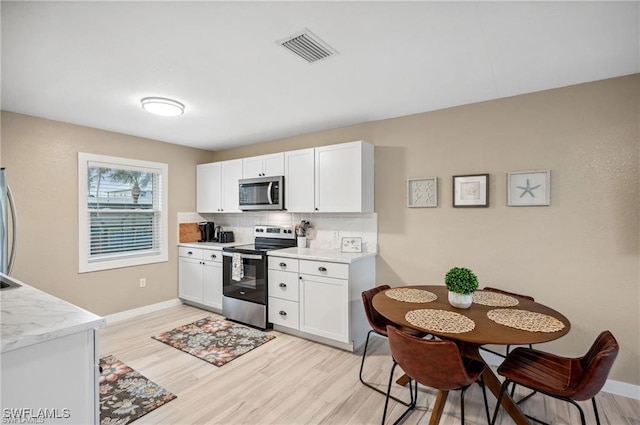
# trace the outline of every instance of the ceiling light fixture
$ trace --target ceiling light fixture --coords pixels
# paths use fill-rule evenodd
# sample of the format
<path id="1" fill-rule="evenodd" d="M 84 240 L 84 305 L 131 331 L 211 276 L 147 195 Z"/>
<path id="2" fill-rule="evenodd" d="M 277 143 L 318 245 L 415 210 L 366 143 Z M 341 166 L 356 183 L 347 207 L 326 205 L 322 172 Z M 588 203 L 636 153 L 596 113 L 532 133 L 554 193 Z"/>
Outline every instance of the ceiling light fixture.
<path id="1" fill-rule="evenodd" d="M 158 97 L 148 97 L 141 99 L 142 109 L 154 114 L 164 116 L 179 116 L 184 113 L 185 105 L 179 102 L 171 99 Z"/>

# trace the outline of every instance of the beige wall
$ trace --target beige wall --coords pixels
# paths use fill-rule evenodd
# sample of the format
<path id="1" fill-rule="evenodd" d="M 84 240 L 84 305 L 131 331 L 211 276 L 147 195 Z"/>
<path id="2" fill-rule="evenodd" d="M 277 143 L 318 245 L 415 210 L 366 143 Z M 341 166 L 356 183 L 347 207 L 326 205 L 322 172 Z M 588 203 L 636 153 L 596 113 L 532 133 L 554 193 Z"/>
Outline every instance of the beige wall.
<path id="1" fill-rule="evenodd" d="M 0 163 L 7 168 L 7 178 L 11 185 L 18 210 L 19 228 L 17 256 L 13 274 L 21 280 L 100 315 L 106 315 L 177 298 L 177 212 L 195 210 L 195 165 L 211 160 L 211 152 L 114 133 L 6 112 L 2 112 L 2 155 Z M 169 167 L 169 261 L 150 265 L 78 274 L 78 233 L 77 152 L 85 152 L 167 163 Z M 146 288 L 139 288 L 140 277 L 146 277 Z"/>
<path id="2" fill-rule="evenodd" d="M 446 272 L 451 266 L 468 266 L 478 274 L 482 286 L 495 286 L 530 295 L 565 314 L 572 322 L 572 330 L 567 336 L 544 347 L 568 355 L 582 355 L 601 330 L 610 329 L 621 343 L 621 351 L 611 378 L 627 383 L 640 384 L 640 275 L 639 270 L 640 214 L 640 133 L 639 128 L 640 75 L 609 80 L 333 130 L 217 153 L 216 160 L 364 139 L 376 145 L 376 210 L 379 222 L 379 255 L 377 259 L 377 283 L 395 286 L 404 284 L 441 283 Z M 551 207 L 506 207 L 506 188 L 508 171 L 551 169 Z M 452 208 L 452 175 L 490 173 L 490 208 Z M 439 177 L 439 208 L 406 209 L 406 178 Z"/>
<path id="3" fill-rule="evenodd" d="M 482 286 L 490 285 L 528 294 L 566 314 L 573 326 L 569 335 L 544 347 L 566 355 L 582 355 L 600 330 L 610 329 L 621 343 L 621 352 L 610 378 L 640 386 L 640 183 L 640 75 L 626 77 L 438 111 L 342 128 L 216 153 L 209 153 L 122 135 L 7 113 L 2 114 L 2 164 L 11 170 L 10 177 L 21 213 L 20 253 L 14 274 L 41 288 L 103 315 L 175 298 L 176 294 L 175 234 L 170 233 L 170 262 L 164 264 L 77 275 L 77 150 L 123 156 L 170 163 L 170 230 L 175 228 L 176 212 L 195 209 L 195 163 L 364 139 L 376 145 L 376 207 L 379 223 L 379 255 L 377 261 L 377 283 L 401 284 L 440 283 L 450 266 L 470 266 L 478 275 Z M 551 207 L 506 207 L 506 172 L 549 168 L 552 173 Z M 491 177 L 490 208 L 452 209 L 452 175 L 489 172 Z M 405 195 L 407 177 L 439 177 L 439 208 L 407 209 Z M 147 289 L 138 289 L 138 278 L 147 277 Z"/>

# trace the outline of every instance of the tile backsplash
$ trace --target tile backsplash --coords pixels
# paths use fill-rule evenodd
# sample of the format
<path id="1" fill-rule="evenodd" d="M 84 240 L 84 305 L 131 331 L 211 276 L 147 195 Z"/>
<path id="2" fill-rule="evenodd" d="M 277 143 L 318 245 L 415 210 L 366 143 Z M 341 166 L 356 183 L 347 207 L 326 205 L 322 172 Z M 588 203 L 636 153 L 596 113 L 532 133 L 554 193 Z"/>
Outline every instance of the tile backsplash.
<path id="1" fill-rule="evenodd" d="M 242 213 L 226 214 L 222 213 L 216 214 L 178 213 L 178 223 L 205 221 L 212 221 L 217 225 L 221 225 L 225 231 L 233 231 L 236 241 L 251 243 L 254 239 L 253 232 L 253 225 L 274 225 L 294 227 L 303 220 L 309 221 L 311 225 L 307 235 L 307 244 L 309 248 L 333 250 L 340 250 L 341 239 L 345 237 L 362 237 L 362 252 L 377 252 L 377 213 L 362 214 L 356 213 L 325 213 L 319 214 L 276 212 L 244 212 Z"/>

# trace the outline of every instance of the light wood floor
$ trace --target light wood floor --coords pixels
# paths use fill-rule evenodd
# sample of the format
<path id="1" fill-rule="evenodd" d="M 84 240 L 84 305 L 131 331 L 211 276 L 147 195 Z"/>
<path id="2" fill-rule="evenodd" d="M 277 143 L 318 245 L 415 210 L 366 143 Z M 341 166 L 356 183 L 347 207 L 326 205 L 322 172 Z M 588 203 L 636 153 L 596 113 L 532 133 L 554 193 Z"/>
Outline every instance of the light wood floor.
<path id="1" fill-rule="evenodd" d="M 214 314 L 187 306 L 178 306 L 114 324 L 100 330 L 100 356 L 113 355 L 148 378 L 175 394 L 177 398 L 136 421 L 136 425 L 154 424 L 380 424 L 385 397 L 360 384 L 358 377 L 361 353 L 351 353 L 273 331 L 276 338 L 219 368 L 150 338 L 154 335 Z M 640 424 L 640 401 L 602 392 L 597 398 L 602 423 L 613 425 Z M 579 419 L 574 407 L 556 400 L 536 396 L 525 404 L 525 411 L 554 424 L 577 424 Z M 386 339 L 373 337 L 365 364 L 365 379 L 385 389 L 392 363 Z M 481 389 L 475 384 L 465 395 L 466 424 L 485 424 Z M 436 391 L 420 386 L 418 407 L 404 423 L 408 425 L 428 423 Z M 441 424 L 460 424 L 458 391 L 450 393 Z M 404 406 L 390 401 L 390 424 L 403 411 Z M 583 403 L 588 423 L 595 423 L 590 403 Z M 393 393 L 403 398 L 408 397 L 408 390 L 394 384 Z M 508 417 L 501 415 L 497 422 L 501 425 L 513 423 Z M 491 413 L 496 399 L 489 394 Z"/>

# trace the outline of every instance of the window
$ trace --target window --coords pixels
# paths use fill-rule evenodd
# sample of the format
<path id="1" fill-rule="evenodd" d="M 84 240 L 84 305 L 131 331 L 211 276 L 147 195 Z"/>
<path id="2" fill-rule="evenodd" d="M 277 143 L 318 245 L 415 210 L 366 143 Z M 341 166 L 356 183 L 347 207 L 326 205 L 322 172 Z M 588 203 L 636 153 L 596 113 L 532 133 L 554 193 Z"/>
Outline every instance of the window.
<path id="1" fill-rule="evenodd" d="M 168 261 L 167 242 L 167 230 L 168 168 L 166 164 L 83 153 L 78 153 L 79 204 L 79 273 Z"/>

